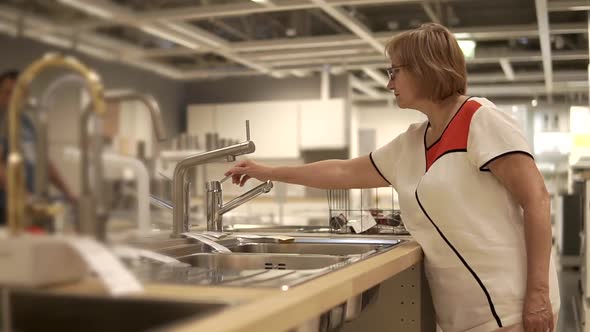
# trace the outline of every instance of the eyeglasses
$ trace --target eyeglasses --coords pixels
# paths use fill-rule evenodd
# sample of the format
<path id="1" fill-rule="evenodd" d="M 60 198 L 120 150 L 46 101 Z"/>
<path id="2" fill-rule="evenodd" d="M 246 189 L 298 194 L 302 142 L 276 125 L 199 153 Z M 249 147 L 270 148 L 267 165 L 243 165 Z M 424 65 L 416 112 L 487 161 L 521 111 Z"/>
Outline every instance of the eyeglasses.
<path id="1" fill-rule="evenodd" d="M 400 70 L 400 68 L 406 66 L 404 65 L 400 65 L 396 66 L 393 66 L 385 69 L 388 75 L 390 81 L 392 81 L 394 80 L 396 75 Z"/>

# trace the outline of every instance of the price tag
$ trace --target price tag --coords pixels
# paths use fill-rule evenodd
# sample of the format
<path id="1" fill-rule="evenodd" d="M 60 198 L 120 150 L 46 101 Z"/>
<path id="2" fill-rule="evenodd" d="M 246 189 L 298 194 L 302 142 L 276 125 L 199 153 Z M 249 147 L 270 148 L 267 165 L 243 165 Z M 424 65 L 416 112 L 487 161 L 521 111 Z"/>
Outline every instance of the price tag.
<path id="1" fill-rule="evenodd" d="M 157 262 L 165 264 L 174 263 L 180 263 L 177 259 L 161 254 L 148 250 L 130 247 L 128 246 L 119 245 L 112 248 L 113 250 L 118 256 L 132 259 L 145 258 L 150 259 Z"/>
<path id="2" fill-rule="evenodd" d="M 113 253 L 112 253 L 104 246 L 96 241 L 89 238 L 67 238 L 66 240 L 80 255 L 88 265 L 98 276 L 108 289 L 112 295 L 122 295 L 130 293 L 141 292 L 143 288 L 140 282 L 124 266 Z"/>

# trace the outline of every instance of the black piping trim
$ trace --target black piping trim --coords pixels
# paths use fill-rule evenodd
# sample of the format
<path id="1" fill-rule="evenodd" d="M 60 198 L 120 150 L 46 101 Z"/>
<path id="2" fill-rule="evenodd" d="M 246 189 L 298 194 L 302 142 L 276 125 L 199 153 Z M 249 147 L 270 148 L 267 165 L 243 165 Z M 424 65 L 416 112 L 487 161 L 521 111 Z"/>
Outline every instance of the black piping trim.
<path id="1" fill-rule="evenodd" d="M 431 148 L 435 145 L 441 140 L 444 135 L 444 134 L 450 125 L 453 121 L 455 117 L 459 114 L 466 102 L 471 98 L 473 97 L 469 96 L 461 105 L 455 113 L 451 119 L 447 124 L 445 128 L 437 140 L 430 145 L 431 146 L 426 147 L 426 141 L 424 141 L 425 143 L 425 149 L 427 150 Z M 429 123 L 428 121 L 427 130 L 430 125 L 430 121 Z"/>
<path id="2" fill-rule="evenodd" d="M 377 166 L 376 165 L 372 157 L 372 151 L 369 155 L 370 160 L 372 164 L 381 177 L 390 185 L 392 185 L 387 179 L 381 172 Z"/>
<path id="3" fill-rule="evenodd" d="M 422 211 L 437 231 L 442 238 L 456 255 L 471 274 L 479 285 L 483 291 L 486 297 L 492 314 L 495 319 L 497 324 L 499 328 L 503 327 L 501 320 L 496 311 L 490 295 L 485 286 L 472 268 L 468 264 L 453 245 L 449 241 L 438 227 L 433 221 L 424 208 L 419 199 L 417 190 L 416 188 L 415 195 L 416 199 Z"/>
<path id="4" fill-rule="evenodd" d="M 512 150 L 514 151 L 509 151 L 496 156 L 489 160 L 480 167 L 479 170 L 483 172 L 490 172 L 490 170 L 488 167 L 489 164 L 498 159 L 504 156 L 511 154 L 517 153 L 524 154 L 530 157 L 534 160 L 535 160 L 534 156 L 530 153 L 525 151 L 519 150 Z"/>
<path id="5" fill-rule="evenodd" d="M 445 155 L 453 153 L 463 152 L 467 152 L 467 149 L 452 149 L 454 150 L 450 150 L 446 151 L 435 159 L 430 166 L 431 168 L 437 160 L 438 160 Z"/>
<path id="6" fill-rule="evenodd" d="M 424 154 L 424 165 L 425 167 L 424 172 L 425 174 L 428 170 L 428 150 L 426 147 L 426 137 L 428 129 L 430 125 L 429 121 L 424 132 L 423 138 Z"/>

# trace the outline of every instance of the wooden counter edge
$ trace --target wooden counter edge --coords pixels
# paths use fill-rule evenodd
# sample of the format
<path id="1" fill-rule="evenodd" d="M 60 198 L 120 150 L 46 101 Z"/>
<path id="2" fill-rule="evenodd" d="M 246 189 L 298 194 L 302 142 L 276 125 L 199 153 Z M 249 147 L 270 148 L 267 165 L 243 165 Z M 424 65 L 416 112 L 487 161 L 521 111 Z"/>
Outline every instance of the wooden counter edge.
<path id="1" fill-rule="evenodd" d="M 342 303 L 348 299 L 401 272 L 422 260 L 422 251 L 419 245 L 414 241 L 409 241 L 389 251 L 342 269 L 333 272 L 288 290 L 288 296 L 282 292 L 264 297 L 260 300 L 225 310 L 215 315 L 205 318 L 196 318 L 172 327 L 167 331 L 179 332 L 198 331 L 233 332 L 244 331 L 270 332 L 285 331 L 298 326 L 318 316 L 322 313 Z"/>
<path id="2" fill-rule="evenodd" d="M 279 290 L 273 289 L 248 288 L 230 287 L 204 286 L 198 286 L 171 284 L 153 283 L 143 284 L 145 290 L 140 293 L 124 295 L 121 297 L 132 298 L 138 298 L 179 301 L 200 302 L 238 303 L 260 299 L 261 297 L 280 292 Z M 109 296 L 107 291 L 103 284 L 96 278 L 88 278 L 76 283 L 59 286 L 41 290 L 51 293 L 56 294 L 82 296 Z"/>

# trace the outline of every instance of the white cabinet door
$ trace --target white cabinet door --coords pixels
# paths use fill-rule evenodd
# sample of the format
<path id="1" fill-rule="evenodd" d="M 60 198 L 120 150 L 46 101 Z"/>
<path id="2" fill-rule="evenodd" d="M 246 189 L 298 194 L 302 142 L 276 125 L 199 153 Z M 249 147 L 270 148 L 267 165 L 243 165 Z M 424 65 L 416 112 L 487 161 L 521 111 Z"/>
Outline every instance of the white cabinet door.
<path id="1" fill-rule="evenodd" d="M 311 100 L 298 102 L 300 115 L 301 131 L 300 147 L 302 150 L 317 149 L 339 149 L 347 146 L 346 123 L 345 103 L 343 99 L 331 99 L 329 100 Z"/>
<path id="2" fill-rule="evenodd" d="M 246 138 L 245 121 L 250 119 L 250 130 L 251 140 L 256 144 L 256 152 L 250 156 L 254 158 L 295 158 L 299 157 L 298 143 L 299 139 L 298 135 L 299 131 L 298 127 L 297 104 L 293 102 L 252 102 L 250 103 L 218 104 L 215 113 L 215 126 L 220 137 L 236 139 L 242 141 Z"/>
<path id="3" fill-rule="evenodd" d="M 201 105 L 189 105 L 187 112 L 187 133 L 192 136 L 198 136 L 198 140 L 201 148 L 205 148 L 205 137 L 206 133 L 211 133 L 215 132 L 215 112 L 216 104 L 203 104 Z"/>

